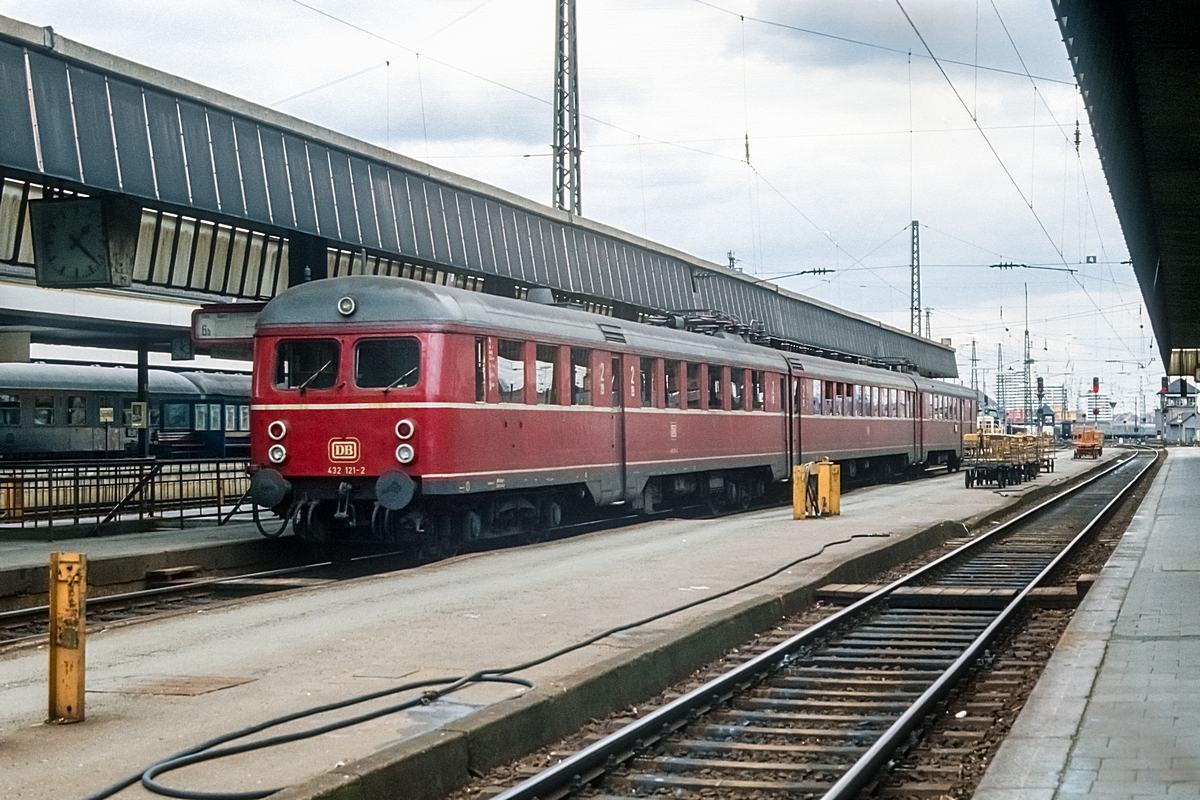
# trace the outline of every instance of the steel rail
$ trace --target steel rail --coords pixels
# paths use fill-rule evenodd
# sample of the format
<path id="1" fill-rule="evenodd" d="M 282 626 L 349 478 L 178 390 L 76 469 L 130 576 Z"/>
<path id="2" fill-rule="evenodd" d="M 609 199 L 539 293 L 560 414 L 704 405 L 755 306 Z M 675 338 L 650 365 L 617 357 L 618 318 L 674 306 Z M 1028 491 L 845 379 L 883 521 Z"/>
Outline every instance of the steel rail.
<path id="1" fill-rule="evenodd" d="M 1037 515 L 1065 501 L 1139 457 L 1132 455 L 1046 500 L 957 549 L 900 578 L 724 674 L 713 679 L 542 772 L 496 796 L 493 800 L 558 800 L 647 749 L 765 675 L 782 668 L 833 629 L 865 610 L 879 605 L 898 588 L 911 584 L 952 560 L 958 560 L 987 543 L 1028 522 Z M 848 771 L 822 799 L 843 798 L 871 777 L 866 766 L 857 769 L 858 763 L 868 762 L 877 769 L 920 721 L 925 712 L 908 709 L 852 768 L 853 782 Z M 1061 552 L 1014 600 L 982 634 L 988 640 L 981 645 L 973 645 L 951 666 L 956 678 L 941 677 L 916 701 L 924 708 L 937 701 L 952 688 L 957 677 L 975 661 L 981 651 L 1034 587 L 1061 562 Z M 1116 505 L 1154 462 L 1153 458 L 1069 543 L 1064 553 L 1070 550 Z"/>

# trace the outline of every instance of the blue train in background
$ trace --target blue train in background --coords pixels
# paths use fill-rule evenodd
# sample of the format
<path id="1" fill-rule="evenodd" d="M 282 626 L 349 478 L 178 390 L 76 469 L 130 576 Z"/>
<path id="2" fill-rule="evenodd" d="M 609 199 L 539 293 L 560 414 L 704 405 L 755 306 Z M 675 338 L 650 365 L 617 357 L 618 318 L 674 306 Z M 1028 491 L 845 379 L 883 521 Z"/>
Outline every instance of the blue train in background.
<path id="1" fill-rule="evenodd" d="M 138 455 L 134 404 L 137 399 L 137 371 L 129 367 L 53 363 L 0 363 L 0 460 L 126 457 Z M 249 407 L 250 377 L 247 373 L 179 372 L 150 368 L 148 416 L 151 455 L 163 459 L 243 458 L 249 456 Z"/>

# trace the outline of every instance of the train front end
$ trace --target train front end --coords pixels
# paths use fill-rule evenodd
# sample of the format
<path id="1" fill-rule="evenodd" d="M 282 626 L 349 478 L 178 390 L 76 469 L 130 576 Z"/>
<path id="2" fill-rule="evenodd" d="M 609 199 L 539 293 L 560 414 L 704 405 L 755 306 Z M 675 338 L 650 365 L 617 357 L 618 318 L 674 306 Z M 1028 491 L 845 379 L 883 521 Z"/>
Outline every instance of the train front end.
<path id="1" fill-rule="evenodd" d="M 250 496 L 256 504 L 292 521 L 297 536 L 314 543 L 410 538 L 421 534 L 418 504 L 422 469 L 436 459 L 422 449 L 437 439 L 432 434 L 436 378 L 441 338 L 422 303 L 428 299 L 419 291 L 397 296 L 395 283 L 409 283 L 386 278 L 348 278 L 313 282 L 287 290 L 263 309 L 256 332 L 251 414 L 251 456 L 254 466 Z"/>

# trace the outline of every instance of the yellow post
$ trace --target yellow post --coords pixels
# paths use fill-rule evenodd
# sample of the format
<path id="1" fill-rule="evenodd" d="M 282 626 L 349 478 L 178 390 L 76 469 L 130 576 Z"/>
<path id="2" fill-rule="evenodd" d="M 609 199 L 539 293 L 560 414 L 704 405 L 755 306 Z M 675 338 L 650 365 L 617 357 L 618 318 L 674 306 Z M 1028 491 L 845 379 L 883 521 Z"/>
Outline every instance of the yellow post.
<path id="1" fill-rule="evenodd" d="M 50 555 L 49 578 L 50 633 L 49 644 L 49 721 L 60 723 L 84 721 L 85 669 L 86 557 L 82 554 L 54 552 Z"/>
<path id="2" fill-rule="evenodd" d="M 807 515 L 806 500 L 807 478 L 807 465 L 795 465 L 793 469 L 792 477 L 793 489 L 793 519 L 804 519 Z"/>

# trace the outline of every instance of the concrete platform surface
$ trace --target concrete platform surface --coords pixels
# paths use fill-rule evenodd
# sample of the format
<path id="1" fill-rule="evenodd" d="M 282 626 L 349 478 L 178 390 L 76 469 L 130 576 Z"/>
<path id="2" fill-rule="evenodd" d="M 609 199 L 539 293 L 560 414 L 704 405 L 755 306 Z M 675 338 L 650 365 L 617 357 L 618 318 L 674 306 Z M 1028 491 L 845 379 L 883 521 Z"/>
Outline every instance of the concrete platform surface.
<path id="1" fill-rule="evenodd" d="M 421 568 L 276 595 L 89 635 L 87 721 L 76 725 L 45 725 L 47 654 L 39 649 L 0 654 L 0 798 L 84 796 L 152 762 L 209 738 L 274 716 L 409 681 L 519 664 L 608 629 L 744 583 L 798 559 L 808 559 L 746 590 L 604 640 L 521 673 L 544 694 L 562 690 L 583 675 L 661 641 L 761 602 L 780 604 L 779 596 L 822 580 L 840 564 L 925 533 L 934 522 L 986 518 L 1014 501 L 1007 493 L 964 488 L 961 473 L 912 483 L 865 488 L 843 498 L 842 517 L 793 522 L 790 509 L 776 508 L 713 520 L 666 519 L 542 544 L 462 556 Z M 187 768 L 164 779 L 166 783 L 195 790 L 248 790 L 322 780 L 350 780 L 399 744 L 487 706 L 501 713 L 528 698 L 500 703 L 526 690 L 491 683 L 471 688 L 442 701 L 302 742 Z M 1035 493 L 1097 465 L 1060 458 L 1057 472 L 1016 488 Z M 120 797 L 150 796 L 138 785 Z"/>
<path id="2" fill-rule="evenodd" d="M 1132 523 L 1068 626 L 1046 669 L 975 794 L 974 800 L 1075 800 L 1086 798 L 1200 798 L 1200 537 L 1196 536 L 1200 509 L 1200 449 L 1172 449 Z"/>

